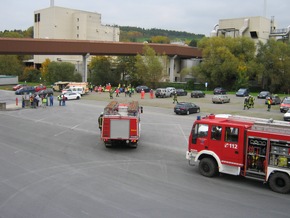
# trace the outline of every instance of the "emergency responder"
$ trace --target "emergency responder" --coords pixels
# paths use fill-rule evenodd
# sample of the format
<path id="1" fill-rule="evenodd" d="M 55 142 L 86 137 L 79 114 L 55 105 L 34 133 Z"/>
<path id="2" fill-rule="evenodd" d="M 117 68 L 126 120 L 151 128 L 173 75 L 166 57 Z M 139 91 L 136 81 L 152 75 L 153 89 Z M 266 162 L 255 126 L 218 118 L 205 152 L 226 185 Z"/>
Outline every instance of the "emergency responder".
<path id="1" fill-rule="evenodd" d="M 174 91 L 173 98 L 173 105 L 176 101 L 178 103 L 177 97 L 177 93 L 175 92 Z"/>
<path id="2" fill-rule="evenodd" d="M 103 115 L 103 111 L 98 118 L 98 122 L 100 131 L 102 131 Z"/>
<path id="3" fill-rule="evenodd" d="M 272 100 L 269 96 L 267 99 L 267 109 L 268 107 L 267 111 L 270 111 L 272 102 Z"/>
<path id="4" fill-rule="evenodd" d="M 244 106 L 243 110 L 245 110 L 245 108 L 249 108 L 248 109 L 250 108 L 249 103 L 249 98 L 247 97 L 245 97 L 244 102 Z"/>
<path id="5" fill-rule="evenodd" d="M 58 95 L 57 98 L 59 102 L 59 106 L 61 106 L 61 103 L 62 99 L 61 95 Z"/>
<path id="6" fill-rule="evenodd" d="M 249 95 L 249 106 L 250 108 L 254 108 L 254 100 L 255 100 L 254 96 Z"/>
<path id="7" fill-rule="evenodd" d="M 110 99 L 113 99 L 113 92 L 115 92 L 111 89 L 112 90 L 109 90 Z"/>

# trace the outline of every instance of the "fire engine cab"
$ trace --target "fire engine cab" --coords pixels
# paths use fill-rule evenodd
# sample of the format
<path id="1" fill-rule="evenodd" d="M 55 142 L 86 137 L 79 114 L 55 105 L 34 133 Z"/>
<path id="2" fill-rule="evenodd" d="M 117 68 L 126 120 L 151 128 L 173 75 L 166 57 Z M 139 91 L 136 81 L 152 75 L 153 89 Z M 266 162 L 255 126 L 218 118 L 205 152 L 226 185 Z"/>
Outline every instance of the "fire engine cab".
<path id="1" fill-rule="evenodd" d="M 282 121 L 277 121 L 264 119 L 239 116 L 228 116 L 222 117 L 212 115 L 202 118 L 198 117 L 194 123 L 189 137 L 188 150 L 186 154 L 186 158 L 192 166 L 192 161 L 199 162 L 199 171 L 203 176 L 212 177 L 222 173 L 234 175 L 239 175 L 268 183 L 272 190 L 279 193 L 288 193 L 290 190 L 290 123 Z"/>
<path id="2" fill-rule="evenodd" d="M 140 113 L 143 113 L 143 107 L 139 107 L 138 101 L 134 101 L 127 103 L 120 103 L 116 101 L 111 101 L 104 109 L 102 120 L 101 138 L 104 142 L 106 147 L 108 147 L 116 143 L 120 143 L 124 142 L 134 148 L 136 148 L 140 137 L 140 132 L 141 128 L 140 123 Z"/>

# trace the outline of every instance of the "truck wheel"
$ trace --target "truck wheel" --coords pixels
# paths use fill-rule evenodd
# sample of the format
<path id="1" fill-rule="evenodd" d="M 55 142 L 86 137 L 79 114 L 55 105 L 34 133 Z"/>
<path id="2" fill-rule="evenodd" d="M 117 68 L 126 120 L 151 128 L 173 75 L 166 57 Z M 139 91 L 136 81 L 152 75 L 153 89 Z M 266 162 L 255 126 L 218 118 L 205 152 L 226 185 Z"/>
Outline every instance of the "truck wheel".
<path id="1" fill-rule="evenodd" d="M 208 177 L 213 177 L 217 175 L 218 173 L 218 168 L 216 162 L 211 158 L 204 158 L 200 161 L 199 166 L 199 170 L 201 174 L 202 175 Z"/>
<path id="2" fill-rule="evenodd" d="M 131 143 L 130 146 L 131 148 L 136 149 L 138 145 L 138 143 Z"/>
<path id="3" fill-rule="evenodd" d="M 269 185 L 271 189 L 275 192 L 281 193 L 284 194 L 288 193 L 290 190 L 290 179 L 289 175 L 285 174 L 286 173 L 277 172 L 270 176 L 269 181 Z"/>

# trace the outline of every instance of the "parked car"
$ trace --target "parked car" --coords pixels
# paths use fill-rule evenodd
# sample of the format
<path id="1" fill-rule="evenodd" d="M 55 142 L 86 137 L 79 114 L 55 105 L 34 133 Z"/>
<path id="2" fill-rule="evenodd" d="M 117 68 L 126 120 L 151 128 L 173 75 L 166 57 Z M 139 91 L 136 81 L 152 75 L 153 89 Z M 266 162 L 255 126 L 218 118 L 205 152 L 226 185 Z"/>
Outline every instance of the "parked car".
<path id="1" fill-rule="evenodd" d="M 277 105 L 281 103 L 281 100 L 279 96 L 277 95 L 271 95 L 270 97 L 272 100 L 272 105 Z M 268 100 L 266 98 L 265 103 L 266 104 L 268 104 Z"/>
<path id="2" fill-rule="evenodd" d="M 155 92 L 155 97 L 158 98 L 163 98 L 171 96 L 170 95 L 169 91 L 168 93 L 167 90 L 164 88 L 157 88 Z"/>
<path id="3" fill-rule="evenodd" d="M 258 94 L 257 98 L 262 99 L 266 99 L 266 98 L 271 96 L 271 93 L 268 91 L 262 91 Z"/>
<path id="4" fill-rule="evenodd" d="M 199 113 L 200 111 L 200 107 L 193 103 L 189 102 L 180 102 L 176 104 L 174 108 L 174 112 L 177 114 L 188 114 L 186 115 L 193 113 Z"/>
<path id="5" fill-rule="evenodd" d="M 290 109 L 287 109 L 289 110 L 285 113 L 283 117 L 284 121 L 290 121 Z"/>
<path id="6" fill-rule="evenodd" d="M 39 92 L 39 91 L 47 89 L 46 88 L 46 86 L 42 85 L 38 85 L 40 86 L 35 86 L 35 92 Z"/>
<path id="7" fill-rule="evenodd" d="M 53 95 L 53 89 L 52 88 L 49 88 L 45 89 L 35 93 L 36 94 L 40 95 L 38 96 L 52 95 Z"/>
<path id="8" fill-rule="evenodd" d="M 191 98 L 194 98 L 192 97 L 196 98 L 205 97 L 205 93 L 203 91 L 197 90 L 195 90 L 191 92 Z"/>
<path id="9" fill-rule="evenodd" d="M 173 97 L 173 95 L 176 91 L 177 90 L 173 87 L 166 87 L 166 91 L 169 92 L 171 98 L 172 95 Z"/>
<path id="10" fill-rule="evenodd" d="M 236 92 L 236 96 L 238 97 L 242 97 L 249 96 L 250 93 L 248 88 L 241 88 Z"/>
<path id="11" fill-rule="evenodd" d="M 183 89 L 176 89 L 176 92 L 177 96 L 187 96 L 187 91 L 186 91 Z"/>
<path id="12" fill-rule="evenodd" d="M 137 86 L 135 89 L 136 92 L 139 93 L 140 93 L 143 89 L 145 93 L 149 93 L 150 92 L 150 88 L 148 86 L 140 85 L 141 86 Z"/>
<path id="13" fill-rule="evenodd" d="M 290 97 L 285 97 L 282 101 L 280 105 L 280 112 L 283 112 L 284 113 L 288 111 L 290 107 Z"/>
<path id="14" fill-rule="evenodd" d="M 216 95 L 226 94 L 226 90 L 225 89 L 221 87 L 218 87 L 214 89 L 213 94 Z"/>
<path id="15" fill-rule="evenodd" d="M 65 99 L 68 100 L 77 100 L 81 99 L 81 95 L 78 93 L 70 92 L 68 92 L 64 94 Z"/>
<path id="16" fill-rule="evenodd" d="M 25 86 L 27 87 L 23 87 L 15 91 L 16 96 L 17 95 L 20 95 L 32 93 L 35 93 L 35 88 L 32 86 Z"/>
<path id="17" fill-rule="evenodd" d="M 221 104 L 225 103 L 229 103 L 230 102 L 230 98 L 226 95 L 216 95 L 212 97 L 212 102 L 215 103 L 223 103 Z"/>
<path id="18" fill-rule="evenodd" d="M 26 87 L 28 85 L 26 84 L 18 84 L 14 86 L 13 87 L 14 92 L 15 91 L 23 87 Z"/>

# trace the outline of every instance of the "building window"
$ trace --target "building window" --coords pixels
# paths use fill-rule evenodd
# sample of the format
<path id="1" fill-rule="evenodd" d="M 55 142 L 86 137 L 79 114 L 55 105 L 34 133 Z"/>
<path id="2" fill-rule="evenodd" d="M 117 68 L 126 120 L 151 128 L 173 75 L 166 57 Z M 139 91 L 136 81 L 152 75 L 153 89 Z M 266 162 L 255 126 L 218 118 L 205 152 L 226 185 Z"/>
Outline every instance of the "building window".
<path id="1" fill-rule="evenodd" d="M 77 26 L 77 30 L 79 30 L 79 26 Z"/>
<path id="2" fill-rule="evenodd" d="M 40 13 L 36 13 L 38 14 L 35 14 L 34 20 L 35 18 L 35 23 L 38 22 L 40 22 Z"/>
<path id="3" fill-rule="evenodd" d="M 77 38 L 79 38 L 79 34 L 77 34 Z"/>
<path id="4" fill-rule="evenodd" d="M 77 22 L 79 22 L 79 18 L 77 18 Z"/>

